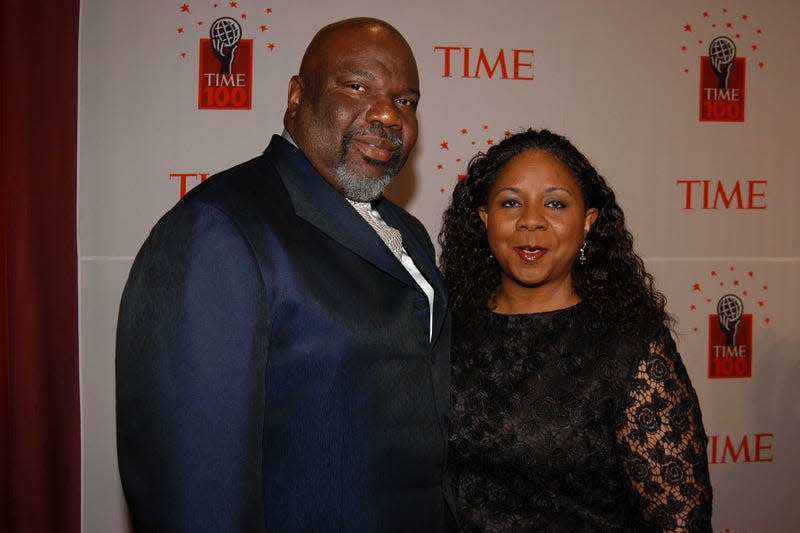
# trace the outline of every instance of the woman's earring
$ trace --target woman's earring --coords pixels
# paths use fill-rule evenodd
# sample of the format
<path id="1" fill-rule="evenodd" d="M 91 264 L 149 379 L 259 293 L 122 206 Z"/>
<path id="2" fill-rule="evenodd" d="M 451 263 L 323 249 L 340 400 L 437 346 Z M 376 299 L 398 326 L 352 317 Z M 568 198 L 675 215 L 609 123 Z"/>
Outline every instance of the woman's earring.
<path id="1" fill-rule="evenodd" d="M 582 266 L 586 262 L 587 258 L 585 254 L 586 243 L 585 241 L 580 249 L 579 260 Z"/>

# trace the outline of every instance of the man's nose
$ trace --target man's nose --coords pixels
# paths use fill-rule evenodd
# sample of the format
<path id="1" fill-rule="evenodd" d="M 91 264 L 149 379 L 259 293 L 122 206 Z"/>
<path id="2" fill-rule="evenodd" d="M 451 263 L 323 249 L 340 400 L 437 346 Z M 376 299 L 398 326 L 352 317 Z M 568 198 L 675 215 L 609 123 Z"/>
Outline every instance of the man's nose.
<path id="1" fill-rule="evenodd" d="M 401 129 L 403 125 L 402 119 L 396 103 L 393 98 L 383 95 L 377 95 L 373 99 L 367 112 L 366 120 L 371 124 L 376 123 L 380 124 L 386 127 L 397 129 Z"/>

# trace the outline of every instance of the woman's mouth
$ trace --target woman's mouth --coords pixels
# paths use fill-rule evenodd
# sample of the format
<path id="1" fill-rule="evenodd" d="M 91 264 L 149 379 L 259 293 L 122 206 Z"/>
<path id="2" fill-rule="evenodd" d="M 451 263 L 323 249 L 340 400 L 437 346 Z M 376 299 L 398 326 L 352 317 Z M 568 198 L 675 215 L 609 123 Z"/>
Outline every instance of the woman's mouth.
<path id="1" fill-rule="evenodd" d="M 524 261 L 530 263 L 538 261 L 547 251 L 543 248 L 536 246 L 516 246 L 515 249 L 520 258 Z"/>

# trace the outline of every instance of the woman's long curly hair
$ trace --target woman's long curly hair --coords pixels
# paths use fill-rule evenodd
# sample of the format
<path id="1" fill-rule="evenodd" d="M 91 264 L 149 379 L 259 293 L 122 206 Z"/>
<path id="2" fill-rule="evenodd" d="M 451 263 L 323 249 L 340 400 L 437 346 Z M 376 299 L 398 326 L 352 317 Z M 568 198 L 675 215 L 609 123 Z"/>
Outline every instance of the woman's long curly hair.
<path id="1" fill-rule="evenodd" d="M 560 160 L 571 172 L 581 189 L 586 209 L 597 208 L 598 216 L 587 235 L 584 251 L 587 259 L 584 265 L 576 259 L 572 268 L 572 277 L 575 291 L 582 300 L 587 302 L 604 318 L 618 324 L 636 327 L 665 325 L 672 326 L 672 320 L 665 309 L 666 299 L 654 286 L 653 277 L 645 269 L 642 259 L 634 252 L 632 235 L 626 228 L 623 212 L 616 201 L 614 193 L 584 155 L 566 138 L 545 129 L 539 130 L 530 129 L 510 136 L 488 150 L 473 157 L 469 164 L 466 177 L 456 185 L 450 205 L 444 213 L 443 224 L 438 240 L 442 249 L 440 267 L 449 284 L 454 314 L 461 321 L 468 324 L 492 303 L 500 285 L 501 275 L 499 264 L 491 254 L 485 227 L 478 214 L 478 208 L 487 204 L 489 194 L 499 170 L 516 155 L 526 151 L 545 151 Z"/>

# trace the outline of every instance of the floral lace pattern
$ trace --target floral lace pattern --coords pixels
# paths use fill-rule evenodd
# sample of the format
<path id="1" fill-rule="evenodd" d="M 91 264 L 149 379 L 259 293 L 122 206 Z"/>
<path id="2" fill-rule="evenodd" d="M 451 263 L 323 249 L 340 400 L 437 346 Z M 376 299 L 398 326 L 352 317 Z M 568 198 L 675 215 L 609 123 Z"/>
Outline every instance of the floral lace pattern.
<path id="1" fill-rule="evenodd" d="M 589 305 L 581 303 L 568 309 L 539 314 L 506 316 L 487 313 L 484 328 L 454 329 L 450 469 L 463 531 L 633 531 L 710 531 L 712 493 L 705 450 L 707 443 L 696 394 L 667 329 L 649 334 L 626 332 L 602 322 Z"/>

